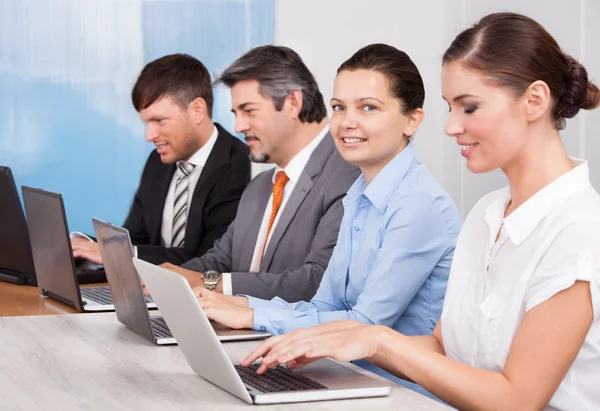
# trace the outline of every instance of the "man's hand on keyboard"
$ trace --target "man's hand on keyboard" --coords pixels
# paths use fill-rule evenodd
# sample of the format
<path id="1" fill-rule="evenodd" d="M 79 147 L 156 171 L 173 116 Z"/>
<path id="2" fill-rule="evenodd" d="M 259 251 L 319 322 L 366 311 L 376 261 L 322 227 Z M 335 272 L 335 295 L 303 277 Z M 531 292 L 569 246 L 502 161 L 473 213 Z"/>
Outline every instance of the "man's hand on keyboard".
<path id="1" fill-rule="evenodd" d="M 245 306 L 236 304 L 229 301 L 216 293 L 207 293 L 199 287 L 194 289 L 195 294 L 198 295 L 197 299 L 207 317 L 212 320 L 231 328 L 238 329 L 246 328 L 251 329 L 254 324 L 254 320 L 253 309 L 247 307 L 247 300 L 245 297 L 237 297 L 225 296 L 235 302 L 234 298 L 246 300 Z"/>
<path id="2" fill-rule="evenodd" d="M 192 288 L 199 287 L 204 287 L 203 273 L 190 270 L 180 267 L 170 263 L 164 263 L 159 265 L 160 267 L 176 273 L 184 277 L 188 282 Z"/>
<path id="3" fill-rule="evenodd" d="M 142 279 L 142 278 L 138 276 L 140 283 L 142 287 L 142 289 L 144 296 L 149 296 L 150 294 L 149 290 L 148 289 L 145 285 L 145 284 Z"/>
<path id="4" fill-rule="evenodd" d="M 248 298 L 241 296 L 234 296 L 226 295 L 213 291 L 207 289 L 202 287 L 197 287 L 192 290 L 196 296 L 206 300 L 219 300 L 223 301 L 242 307 L 248 307 Z"/>
<path id="5" fill-rule="evenodd" d="M 80 258 L 84 258 L 97 264 L 103 264 L 98 245 L 96 242 L 92 242 L 86 239 L 82 238 L 73 238 L 71 242 L 73 253 L 73 257 L 77 259 Z"/>

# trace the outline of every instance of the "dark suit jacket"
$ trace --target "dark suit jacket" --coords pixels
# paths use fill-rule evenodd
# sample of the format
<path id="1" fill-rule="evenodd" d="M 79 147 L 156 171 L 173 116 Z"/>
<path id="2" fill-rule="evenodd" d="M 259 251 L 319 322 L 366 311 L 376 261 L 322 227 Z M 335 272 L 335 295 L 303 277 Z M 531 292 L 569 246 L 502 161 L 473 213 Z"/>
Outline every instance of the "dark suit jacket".
<path id="1" fill-rule="evenodd" d="M 329 133 L 314 150 L 281 214 L 272 234 L 258 274 L 249 270 L 262 219 L 273 188 L 273 169 L 263 172 L 251 181 L 242 197 L 236 218 L 227 231 L 204 256 L 189 261 L 183 267 L 202 272 L 210 269 L 232 273 L 232 290 L 234 294 L 246 294 L 265 299 L 269 299 L 278 296 L 290 302 L 310 300 L 317 290 L 336 243 L 343 213 L 342 198 L 361 172 L 358 168 L 346 162 L 335 148 L 332 137 Z"/>
<path id="2" fill-rule="evenodd" d="M 180 249 L 175 247 L 167 248 L 161 245 L 161 231 L 163 210 L 171 181 L 176 168 L 176 164 L 163 164 L 156 150 L 151 153 L 143 171 L 140 183 L 124 226 L 130 232 L 132 243 L 137 246 L 139 258 L 156 264 L 170 262 L 177 265 L 203 254 L 212 247 L 214 242 L 221 237 L 235 217 L 241 195 L 250 180 L 251 173 L 250 168 L 249 149 L 243 142 L 233 136 L 215 122 L 218 132 L 218 137 L 201 173 L 193 194 L 187 221 L 184 247 Z"/>

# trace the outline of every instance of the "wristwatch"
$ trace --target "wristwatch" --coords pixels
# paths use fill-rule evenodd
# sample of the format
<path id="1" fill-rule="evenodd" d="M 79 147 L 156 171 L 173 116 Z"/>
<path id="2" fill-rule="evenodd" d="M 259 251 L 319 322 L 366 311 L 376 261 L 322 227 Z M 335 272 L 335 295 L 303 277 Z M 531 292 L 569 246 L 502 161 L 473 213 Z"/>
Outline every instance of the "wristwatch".
<path id="1" fill-rule="evenodd" d="M 204 284 L 208 290 L 215 290 L 216 287 L 220 279 L 222 274 L 220 272 L 213 270 L 207 270 L 203 275 Z"/>

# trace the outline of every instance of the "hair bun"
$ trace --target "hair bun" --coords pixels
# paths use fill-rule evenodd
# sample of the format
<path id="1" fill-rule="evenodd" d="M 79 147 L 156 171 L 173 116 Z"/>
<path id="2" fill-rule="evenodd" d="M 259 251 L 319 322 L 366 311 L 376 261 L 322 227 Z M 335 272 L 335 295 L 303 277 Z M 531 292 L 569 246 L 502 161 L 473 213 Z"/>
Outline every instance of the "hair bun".
<path id="1" fill-rule="evenodd" d="M 582 108 L 586 110 L 591 110 L 596 108 L 600 106 L 600 91 L 598 87 L 594 84 L 590 82 L 587 89 L 586 100 Z"/>
<path id="2" fill-rule="evenodd" d="M 565 85 L 565 88 L 560 98 L 558 110 L 561 117 L 568 118 L 574 117 L 585 104 L 588 90 L 588 77 L 586 69 L 576 60 L 572 57 L 567 55 L 565 57 L 568 67 L 569 77 Z"/>
<path id="3" fill-rule="evenodd" d="M 600 105 L 600 92 L 597 86 L 592 83 L 588 80 L 588 75 L 586 69 L 576 60 L 570 56 L 565 56 L 568 65 L 570 76 L 570 81 L 568 82 L 561 99 L 561 116 L 567 118 L 572 118 L 582 109 L 588 110 L 596 108 Z"/>

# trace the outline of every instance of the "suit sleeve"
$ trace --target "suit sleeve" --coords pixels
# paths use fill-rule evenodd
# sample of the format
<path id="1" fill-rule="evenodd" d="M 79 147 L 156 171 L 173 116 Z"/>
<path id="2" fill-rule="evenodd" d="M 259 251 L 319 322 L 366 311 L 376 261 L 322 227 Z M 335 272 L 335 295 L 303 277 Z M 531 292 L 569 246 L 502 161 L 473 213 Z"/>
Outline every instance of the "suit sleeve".
<path id="1" fill-rule="evenodd" d="M 221 176 L 215 183 L 204 204 L 203 215 L 203 226 L 199 233 L 200 237 L 197 249 L 191 250 L 185 247 L 182 249 L 174 247 L 167 248 L 159 246 L 145 245 L 138 246 L 138 258 L 157 264 L 168 262 L 176 265 L 180 265 L 196 257 L 200 257 L 213 247 L 214 243 L 225 234 L 229 225 L 235 218 L 242 193 L 250 180 L 251 171 L 249 157 L 241 150 L 232 155 L 229 165 L 225 170 L 220 171 Z"/>
<path id="2" fill-rule="evenodd" d="M 213 247 L 216 241 L 220 239 L 226 232 L 229 226 L 234 220 L 238 211 L 240 200 L 244 191 L 250 182 L 251 172 L 250 160 L 246 152 L 240 152 L 235 155 L 239 158 L 232 158 L 232 162 L 228 173 L 226 173 L 220 181 L 215 184 L 214 194 L 209 196 L 205 205 L 204 220 L 206 222 L 204 235 L 196 252 L 182 263 L 195 257 L 199 257 L 203 255 Z"/>
<path id="3" fill-rule="evenodd" d="M 148 230 L 144 220 L 143 204 L 141 197 L 141 193 L 143 189 L 143 185 L 150 171 L 153 153 L 149 157 L 144 168 L 138 189 L 137 189 L 131 206 L 129 212 L 123 225 L 129 232 L 131 240 L 133 244 L 147 244 L 150 240 Z"/>
<path id="4" fill-rule="evenodd" d="M 313 297 L 319 287 L 323 274 L 327 267 L 337 240 L 338 233 L 343 215 L 343 206 L 342 201 L 348 189 L 360 174 L 360 169 L 343 162 L 329 178 L 325 186 L 325 200 L 323 205 L 314 205 L 324 207 L 323 213 L 316 230 L 309 252 L 300 268 L 276 273 L 263 272 L 259 273 L 237 272 L 232 273 L 232 288 L 233 294 L 245 294 L 264 299 L 279 297 L 289 302 L 293 302 L 302 300 L 307 301 Z"/>
<path id="5" fill-rule="evenodd" d="M 233 235 L 235 227 L 235 219 L 229 226 L 224 235 L 216 241 L 213 247 L 201 257 L 194 258 L 181 265 L 184 268 L 200 272 L 203 272 L 209 269 L 225 272 L 230 271 L 232 264 L 231 260 Z"/>
<path id="6" fill-rule="evenodd" d="M 232 266 L 233 242 L 233 238 L 235 231 L 236 220 L 234 220 L 228 227 L 224 235 L 214 242 L 214 246 L 201 256 L 192 259 L 181 265 L 184 268 L 200 272 L 203 272 L 209 269 L 225 272 L 230 272 Z M 244 211 L 240 205 L 247 204 L 246 193 L 252 192 L 252 185 L 256 183 L 256 179 L 251 181 L 246 188 L 238 205 L 238 209 L 236 215 L 241 215 Z"/>

